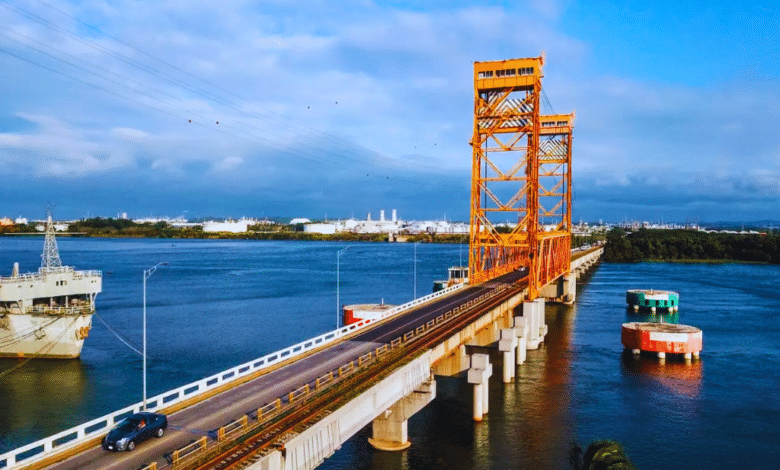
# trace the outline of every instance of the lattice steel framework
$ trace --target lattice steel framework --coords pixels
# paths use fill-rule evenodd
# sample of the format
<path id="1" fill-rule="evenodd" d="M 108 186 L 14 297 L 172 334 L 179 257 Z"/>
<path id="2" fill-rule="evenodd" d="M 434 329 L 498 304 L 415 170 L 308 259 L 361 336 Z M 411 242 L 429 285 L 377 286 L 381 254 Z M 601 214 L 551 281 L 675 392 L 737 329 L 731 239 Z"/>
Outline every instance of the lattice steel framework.
<path id="1" fill-rule="evenodd" d="M 57 268 L 61 267 L 61 262 L 56 241 L 54 224 L 50 211 L 47 215 L 45 238 L 43 251 L 41 257 L 42 257 L 41 268 L 47 269 L 48 268 Z"/>
<path id="2" fill-rule="evenodd" d="M 570 266 L 571 226 L 571 149 L 573 124 L 575 116 L 573 112 L 565 115 L 546 115 L 540 117 L 538 170 L 539 180 L 538 201 L 541 232 L 539 236 L 539 255 L 536 267 L 539 271 L 536 276 L 540 288 L 568 271 Z"/>
<path id="3" fill-rule="evenodd" d="M 473 149 L 470 234 L 470 283 L 480 283 L 525 266 L 530 266 L 529 294 L 535 298 L 538 287 L 535 277 L 539 272 L 535 262 L 538 233 L 538 174 L 539 134 L 532 131 L 539 128 L 539 107 L 544 56 L 491 62 L 475 62 L 474 67 L 475 115 L 473 136 L 471 143 Z M 513 228 L 509 223 L 503 228 L 499 226 L 501 222 L 517 223 Z"/>

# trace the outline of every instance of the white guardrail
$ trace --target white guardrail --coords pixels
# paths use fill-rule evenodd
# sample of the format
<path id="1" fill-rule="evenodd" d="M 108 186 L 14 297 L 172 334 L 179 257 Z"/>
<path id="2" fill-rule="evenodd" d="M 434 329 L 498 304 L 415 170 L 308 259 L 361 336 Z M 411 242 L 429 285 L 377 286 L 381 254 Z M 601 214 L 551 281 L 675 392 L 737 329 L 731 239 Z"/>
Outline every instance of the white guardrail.
<path id="1" fill-rule="evenodd" d="M 197 381 L 147 399 L 147 411 L 161 410 L 197 396 L 253 373 L 300 355 L 364 328 L 372 324 L 439 297 L 447 295 L 465 286 L 465 284 L 459 284 L 393 308 L 383 313 L 380 318 L 364 320 L 304 341 Z M 86 441 L 104 435 L 115 423 L 132 414 L 140 411 L 143 403 L 139 402 L 82 424 L 0 455 L 0 469 L 7 470 L 17 469 L 43 459 L 56 453 L 63 452 Z"/>

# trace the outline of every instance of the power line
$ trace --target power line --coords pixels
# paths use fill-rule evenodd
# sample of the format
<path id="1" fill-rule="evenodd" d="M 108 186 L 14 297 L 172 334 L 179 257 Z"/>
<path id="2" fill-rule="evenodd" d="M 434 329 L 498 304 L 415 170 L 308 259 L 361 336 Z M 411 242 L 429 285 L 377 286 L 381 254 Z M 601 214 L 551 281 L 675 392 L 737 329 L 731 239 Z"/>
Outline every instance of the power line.
<path id="1" fill-rule="evenodd" d="M 132 101 L 143 106 L 149 107 L 174 118 L 182 120 L 186 118 L 159 107 L 116 92 L 99 85 L 68 74 L 16 54 L 0 47 L 1 52 L 33 65 L 100 90 L 122 99 Z M 256 144 L 258 140 L 267 143 L 269 147 L 283 154 L 320 163 L 324 161 L 313 157 L 306 153 L 295 153 L 283 147 L 279 147 L 277 143 L 269 139 L 255 135 L 246 136 L 225 131 L 224 127 L 231 127 L 223 123 L 223 128 L 216 129 L 196 121 L 188 120 L 192 124 L 252 143 Z M 60 61 L 67 63 L 73 67 L 87 72 L 104 79 L 128 88 L 153 100 L 157 98 L 130 87 L 93 73 L 79 66 L 68 62 L 32 47 L 25 46 Z M 362 171 L 346 165 L 331 161 L 326 161 L 333 165 L 363 175 Z M 177 108 L 191 115 L 190 111 L 180 107 L 171 105 L 171 107 Z M 15 42 L 20 42 L 1 34 L 0 35 Z M 382 178 L 382 176 L 375 176 L 375 178 Z"/>
<path id="2" fill-rule="evenodd" d="M 265 129 L 240 121 L 223 121 L 219 129 L 212 125 L 207 126 L 201 123 L 193 122 L 197 125 L 254 143 L 254 139 L 262 141 L 275 150 L 296 157 L 338 166 L 362 175 L 364 171 L 337 162 L 345 158 L 345 152 L 357 156 L 352 148 L 362 149 L 366 154 L 373 155 L 395 162 L 378 152 L 372 151 L 336 136 L 314 129 L 274 112 L 277 115 L 300 126 L 317 132 L 308 136 L 321 141 L 324 137 L 336 143 L 347 144 L 339 153 L 309 144 L 309 139 L 305 139 L 298 145 L 314 150 L 315 154 L 324 154 L 337 157 L 333 160 L 314 157 L 309 153 L 294 153 L 285 147 L 280 147 L 278 142 L 258 135 L 255 132 L 267 133 Z M 235 103 L 215 94 L 189 84 L 120 53 L 81 37 L 39 16 L 14 6 L 8 5 L 6 0 L 0 0 L 3 6 L 58 33 L 62 34 L 162 80 L 202 97 L 228 107 L 240 113 L 263 121 L 273 125 L 277 124 L 270 117 L 243 109 Z M 206 119 L 203 113 L 165 102 L 135 87 L 127 85 L 79 66 L 73 63 L 11 38 L 7 36 L 3 36 L 25 47 L 53 58 L 101 79 L 108 81 L 144 96 L 160 105 L 178 109 L 189 115 L 197 114 Z M 80 82 L 113 95 L 151 108 L 175 118 L 187 119 L 162 108 L 116 92 L 99 85 L 62 72 L 5 50 L 1 50 L 7 54 L 52 72 Z M 94 30 L 99 32 L 128 47 L 219 90 L 241 99 L 239 95 L 219 87 L 163 60 L 130 45 L 60 10 L 45 2 L 38 0 L 42 4 Z M 119 75 L 104 68 L 47 45 L 46 47 L 115 76 Z M 145 87 L 153 92 L 177 100 L 173 95 L 152 87 Z M 347 158 L 352 162 L 371 167 L 373 164 L 363 159 Z M 249 137 L 223 131 L 224 127 L 231 127 L 237 132 L 247 134 Z M 390 180 L 389 175 L 375 175 L 374 178 Z M 421 183 L 415 179 L 400 178 L 392 179 Z M 139 86 L 143 86 L 139 82 L 120 77 L 124 80 Z M 42 43 L 20 33 L 13 33 L 38 43 Z"/>
<path id="3" fill-rule="evenodd" d="M 556 114 L 550 102 L 544 89 L 543 87 L 542 90 L 542 98 L 543 106 L 546 110 L 546 114 Z"/>
<path id="4" fill-rule="evenodd" d="M 8 5 L 6 0 L 0 0 L 6 8 L 11 10 L 46 27 L 71 38 L 85 45 L 103 52 L 114 58 L 140 70 L 204 98 L 214 101 L 247 116 L 252 117 L 273 125 L 278 123 L 264 115 L 245 110 L 232 101 L 210 92 L 190 85 L 185 82 L 135 60 L 122 53 L 116 52 L 107 47 L 81 37 L 35 14 L 18 7 Z M 42 4 L 124 45 L 187 75 L 245 101 L 247 101 L 236 94 L 215 85 L 168 62 L 122 41 L 104 32 L 98 28 L 88 24 L 41 0 L 37 0 Z M 323 134 L 330 139 L 347 145 L 346 152 L 356 156 L 360 156 L 348 147 L 357 147 L 386 159 L 387 157 L 378 152 L 372 151 L 334 135 L 305 125 L 296 120 L 272 111 L 272 113 L 301 127 L 315 132 L 315 139 L 320 139 Z M 325 150 L 324 152 L 342 158 L 343 154 L 337 155 Z M 359 163 L 365 163 L 361 160 L 350 159 Z M 245 123 L 240 123 L 246 126 L 253 127 Z M 258 104 L 260 108 L 265 108 Z"/>

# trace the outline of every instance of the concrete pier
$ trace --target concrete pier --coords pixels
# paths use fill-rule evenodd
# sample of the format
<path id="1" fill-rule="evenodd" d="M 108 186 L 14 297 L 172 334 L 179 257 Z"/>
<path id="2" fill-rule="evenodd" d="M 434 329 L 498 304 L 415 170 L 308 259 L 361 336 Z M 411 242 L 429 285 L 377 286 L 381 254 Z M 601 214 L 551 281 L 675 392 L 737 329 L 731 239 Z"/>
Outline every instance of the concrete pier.
<path id="1" fill-rule="evenodd" d="M 539 295 L 549 300 L 549 301 L 569 305 L 573 304 L 576 298 L 576 282 L 579 272 L 578 270 L 574 270 L 566 274 L 565 274 L 542 289 Z"/>
<path id="2" fill-rule="evenodd" d="M 501 335 L 498 346 L 499 350 L 503 352 L 503 376 L 502 374 L 503 383 L 510 383 L 515 375 L 515 352 L 518 343 L 518 339 L 514 328 L 505 328 L 500 331 Z"/>
<path id="3" fill-rule="evenodd" d="M 488 413 L 489 409 L 488 396 L 488 380 L 492 373 L 492 365 L 489 361 L 489 355 L 485 354 L 471 354 L 471 367 L 468 371 L 468 382 L 474 385 L 474 390 L 473 419 L 478 422 L 483 420 L 483 415 Z"/>
<path id="4" fill-rule="evenodd" d="M 527 349 L 532 350 L 538 349 L 539 345 L 544 341 L 544 337 L 547 332 L 547 326 L 545 323 L 545 299 L 539 298 L 532 301 L 524 301 L 522 305 L 522 315 L 528 328 L 527 345 Z"/>
<path id="5" fill-rule="evenodd" d="M 516 350 L 516 365 L 521 365 L 526 361 L 527 351 L 528 324 L 523 316 L 518 317 L 514 317 L 513 322 L 515 333 L 518 339 L 518 342 Z"/>
<path id="6" fill-rule="evenodd" d="M 647 322 L 631 322 L 622 324 L 621 335 L 621 340 L 625 349 L 630 350 L 635 355 L 639 355 L 642 351 L 655 353 L 659 360 L 664 360 L 667 354 L 680 355 L 687 361 L 698 358 L 702 347 L 703 334 L 700 329 L 689 325 Z"/>
<path id="7" fill-rule="evenodd" d="M 384 451 L 397 451 L 407 449 L 411 444 L 408 439 L 408 419 L 432 401 L 436 396 L 436 383 L 433 379 L 422 385 L 412 393 L 400 400 L 373 420 L 372 425 L 372 437 L 367 441 L 376 449 Z"/>

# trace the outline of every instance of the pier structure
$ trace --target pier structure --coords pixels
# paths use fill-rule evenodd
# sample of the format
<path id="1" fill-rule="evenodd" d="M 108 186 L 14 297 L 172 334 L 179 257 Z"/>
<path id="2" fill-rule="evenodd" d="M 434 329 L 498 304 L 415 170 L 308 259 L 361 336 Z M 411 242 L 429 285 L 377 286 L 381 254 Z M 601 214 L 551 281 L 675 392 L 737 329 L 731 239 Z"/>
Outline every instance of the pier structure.
<path id="1" fill-rule="evenodd" d="M 650 352 L 655 354 L 659 360 L 664 360 L 668 354 L 680 355 L 687 361 L 699 358 L 703 341 L 703 333 L 701 329 L 687 325 L 650 322 L 631 322 L 622 324 L 621 342 L 626 350 L 637 356 L 644 352 Z"/>

